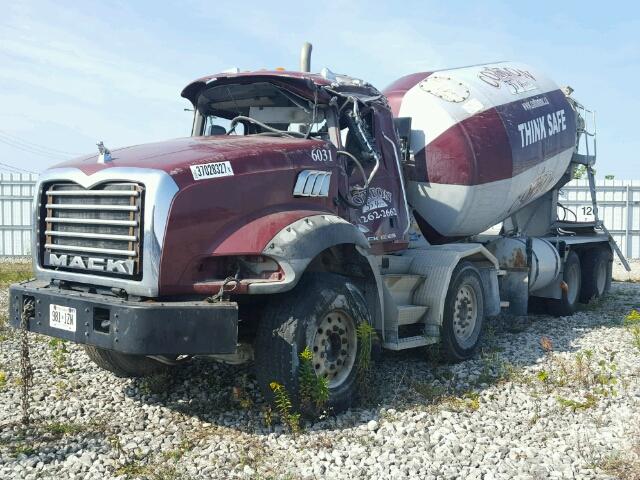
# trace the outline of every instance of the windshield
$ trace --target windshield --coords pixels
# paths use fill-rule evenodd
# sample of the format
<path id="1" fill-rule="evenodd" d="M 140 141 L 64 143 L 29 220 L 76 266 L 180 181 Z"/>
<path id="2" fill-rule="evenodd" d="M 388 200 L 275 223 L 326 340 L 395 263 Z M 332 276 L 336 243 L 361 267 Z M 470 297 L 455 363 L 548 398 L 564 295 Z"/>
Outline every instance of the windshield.
<path id="1" fill-rule="evenodd" d="M 215 86 L 203 91 L 197 101 L 196 123 L 194 127 L 194 135 L 266 135 L 300 137 L 308 136 L 330 140 L 330 133 L 332 110 L 324 105 L 318 105 L 272 84 L 264 82 L 247 84 L 236 84 Z"/>

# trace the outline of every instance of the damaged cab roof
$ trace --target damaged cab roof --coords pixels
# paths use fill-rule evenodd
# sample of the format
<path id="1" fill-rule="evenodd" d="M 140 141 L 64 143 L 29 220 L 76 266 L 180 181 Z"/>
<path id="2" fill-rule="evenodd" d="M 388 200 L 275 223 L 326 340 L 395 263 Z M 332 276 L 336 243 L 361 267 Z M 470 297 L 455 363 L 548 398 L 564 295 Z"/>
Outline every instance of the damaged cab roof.
<path id="1" fill-rule="evenodd" d="M 316 100 L 320 103 L 329 103 L 332 97 L 346 97 L 351 96 L 356 97 L 364 103 L 369 103 L 385 97 L 373 86 L 361 80 L 342 75 L 337 75 L 324 68 L 322 74 L 318 74 L 293 71 L 261 71 L 230 73 L 221 73 L 203 77 L 196 80 L 187 85 L 182 91 L 181 96 L 187 99 L 195 106 L 199 96 L 204 89 L 213 86 L 243 83 L 266 82 L 276 85 L 311 101 Z"/>

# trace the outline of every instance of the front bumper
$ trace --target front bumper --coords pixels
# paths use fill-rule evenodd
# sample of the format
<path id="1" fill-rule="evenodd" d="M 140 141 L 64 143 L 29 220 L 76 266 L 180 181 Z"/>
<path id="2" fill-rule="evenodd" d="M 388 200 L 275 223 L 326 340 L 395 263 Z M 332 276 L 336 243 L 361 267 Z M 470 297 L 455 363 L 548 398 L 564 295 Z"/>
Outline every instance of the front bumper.
<path id="1" fill-rule="evenodd" d="M 35 280 L 12 285 L 10 289 L 9 323 L 15 328 L 20 328 L 24 300 L 33 299 L 35 312 L 28 322 L 28 331 L 128 354 L 145 355 L 218 354 L 235 353 L 237 344 L 238 306 L 235 302 L 208 303 L 203 301 L 191 302 L 132 302 L 111 296 L 87 293 L 58 288 L 45 282 Z M 76 313 L 75 331 L 64 330 L 50 326 L 50 308 L 52 304 L 74 308 Z"/>

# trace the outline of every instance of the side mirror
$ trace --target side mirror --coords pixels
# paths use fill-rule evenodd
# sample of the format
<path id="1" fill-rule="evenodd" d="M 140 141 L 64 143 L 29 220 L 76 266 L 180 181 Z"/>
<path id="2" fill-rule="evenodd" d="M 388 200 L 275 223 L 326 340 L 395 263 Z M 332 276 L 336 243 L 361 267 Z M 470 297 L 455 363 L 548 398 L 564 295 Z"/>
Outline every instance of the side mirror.
<path id="1" fill-rule="evenodd" d="M 411 131 L 412 117 L 400 117 L 393 119 L 395 128 L 399 138 L 402 157 L 402 161 L 407 162 L 410 158 L 410 153 L 411 147 L 410 143 L 411 139 Z"/>
<path id="2" fill-rule="evenodd" d="M 222 126 L 218 125 L 210 125 L 208 135 L 211 136 L 215 136 L 226 135 L 227 133 L 226 129 Z"/>

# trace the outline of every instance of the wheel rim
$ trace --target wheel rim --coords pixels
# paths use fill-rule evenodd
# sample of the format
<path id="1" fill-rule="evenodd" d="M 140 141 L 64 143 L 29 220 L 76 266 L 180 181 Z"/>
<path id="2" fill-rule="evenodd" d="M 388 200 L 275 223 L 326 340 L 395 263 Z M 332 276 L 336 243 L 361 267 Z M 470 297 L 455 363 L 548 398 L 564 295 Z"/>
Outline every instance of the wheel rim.
<path id="1" fill-rule="evenodd" d="M 597 294 L 602 295 L 605 289 L 607 277 L 607 263 L 601 260 L 598 264 L 596 271 L 596 280 Z"/>
<path id="2" fill-rule="evenodd" d="M 349 376 L 354 366 L 357 352 L 357 340 L 355 323 L 349 315 L 339 310 L 334 310 L 325 315 L 318 325 L 312 342 L 313 360 L 313 365 L 316 375 L 328 378 L 330 389 L 339 387 Z"/>
<path id="3" fill-rule="evenodd" d="M 579 284 L 579 270 L 576 264 L 568 266 L 570 267 L 565 271 L 565 282 L 568 286 L 567 299 L 570 305 L 571 304 L 575 303 L 578 294 Z"/>
<path id="4" fill-rule="evenodd" d="M 465 347 L 470 343 L 474 333 L 477 322 L 478 314 L 478 306 L 476 292 L 470 285 L 462 285 L 457 292 L 454 307 L 454 311 L 453 328 L 456 339 L 461 346 Z"/>

